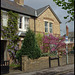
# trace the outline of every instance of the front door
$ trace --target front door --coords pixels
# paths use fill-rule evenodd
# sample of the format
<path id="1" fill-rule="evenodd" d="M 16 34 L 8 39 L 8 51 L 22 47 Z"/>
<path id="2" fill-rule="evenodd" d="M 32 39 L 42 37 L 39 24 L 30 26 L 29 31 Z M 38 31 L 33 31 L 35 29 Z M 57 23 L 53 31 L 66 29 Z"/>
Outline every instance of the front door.
<path id="1" fill-rule="evenodd" d="M 1 40 L 1 60 L 6 60 L 6 56 L 7 58 L 6 53 L 7 55 L 6 51 L 6 47 L 7 41 L 5 40 Z"/>

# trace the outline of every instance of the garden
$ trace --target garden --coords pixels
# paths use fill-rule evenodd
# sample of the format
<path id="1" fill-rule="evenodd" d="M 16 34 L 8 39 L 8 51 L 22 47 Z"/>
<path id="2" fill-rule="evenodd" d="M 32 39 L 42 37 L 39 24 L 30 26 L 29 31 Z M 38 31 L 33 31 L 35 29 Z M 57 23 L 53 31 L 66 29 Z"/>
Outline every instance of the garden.
<path id="1" fill-rule="evenodd" d="M 7 49 L 9 53 L 10 57 L 11 58 L 13 59 L 13 63 L 11 64 L 10 65 L 11 68 L 15 68 L 16 69 L 21 67 L 22 61 L 22 56 L 25 55 L 29 57 L 27 58 L 33 59 L 37 59 L 41 57 L 48 56 L 60 56 L 60 54 L 60 52 L 62 56 L 62 54 L 66 54 L 66 49 L 65 51 L 66 45 L 64 42 L 65 41 L 65 37 L 58 37 L 51 35 L 53 34 L 49 34 L 43 33 L 44 34 L 36 33 L 38 34 L 34 33 L 32 30 L 31 31 L 29 27 L 28 30 L 25 34 L 24 41 L 23 39 L 22 45 L 20 51 L 19 49 L 18 45 L 19 46 L 18 40 L 19 42 L 20 38 L 18 35 L 18 25 L 17 27 L 18 23 L 18 16 L 19 18 L 18 14 L 11 11 L 8 12 L 9 20 L 8 18 L 8 23 L 7 27 L 1 25 L 1 32 L 2 38 L 10 40 L 9 41 L 9 45 L 8 43 Z"/>

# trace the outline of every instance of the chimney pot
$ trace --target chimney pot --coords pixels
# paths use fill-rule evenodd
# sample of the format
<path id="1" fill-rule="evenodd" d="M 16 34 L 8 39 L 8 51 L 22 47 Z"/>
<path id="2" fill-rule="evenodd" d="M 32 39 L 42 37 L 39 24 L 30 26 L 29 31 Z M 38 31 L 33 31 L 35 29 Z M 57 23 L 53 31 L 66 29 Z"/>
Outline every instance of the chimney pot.
<path id="1" fill-rule="evenodd" d="M 68 30 L 68 26 L 66 24 L 66 35 L 67 37 L 69 33 Z"/>
<path id="2" fill-rule="evenodd" d="M 23 6 L 24 4 L 24 0 L 14 0 L 16 3 Z"/>

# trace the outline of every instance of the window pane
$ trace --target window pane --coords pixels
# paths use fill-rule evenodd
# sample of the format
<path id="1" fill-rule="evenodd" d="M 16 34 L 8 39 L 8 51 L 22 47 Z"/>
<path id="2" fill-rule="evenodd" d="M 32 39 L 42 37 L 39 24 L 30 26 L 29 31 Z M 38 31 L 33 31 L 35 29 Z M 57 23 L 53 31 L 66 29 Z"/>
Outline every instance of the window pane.
<path id="1" fill-rule="evenodd" d="M 25 28 L 26 30 L 29 25 L 29 18 L 25 17 L 25 19 L 24 30 Z"/>
<path id="2" fill-rule="evenodd" d="M 7 26 L 8 17 L 6 13 L 3 13 L 2 17 L 3 21 L 3 26 Z"/>
<path id="3" fill-rule="evenodd" d="M 50 29 L 50 33 L 52 33 L 52 29 Z"/>
<path id="4" fill-rule="evenodd" d="M 49 23 L 49 30 L 51 34 L 52 32 L 52 23 Z"/>
<path id="5" fill-rule="evenodd" d="M 71 38 L 70 40 L 72 43 L 73 39 L 73 38 Z"/>
<path id="6" fill-rule="evenodd" d="M 49 27 L 52 27 L 52 23 L 49 23 Z"/>
<path id="7" fill-rule="evenodd" d="M 19 28 L 22 28 L 22 16 L 20 16 L 19 21 Z"/>
<path id="8" fill-rule="evenodd" d="M 48 32 L 48 22 L 45 22 L 45 32 Z"/>

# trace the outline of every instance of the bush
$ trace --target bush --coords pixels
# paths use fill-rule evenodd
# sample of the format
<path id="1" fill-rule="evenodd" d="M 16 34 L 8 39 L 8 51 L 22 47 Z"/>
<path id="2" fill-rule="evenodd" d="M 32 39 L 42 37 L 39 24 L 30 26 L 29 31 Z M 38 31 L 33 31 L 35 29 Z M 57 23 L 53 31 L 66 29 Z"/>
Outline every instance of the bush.
<path id="1" fill-rule="evenodd" d="M 37 33 L 35 37 L 36 37 L 37 45 L 38 43 L 39 47 L 43 44 L 42 43 L 43 34 L 39 33 Z"/>
<path id="2" fill-rule="evenodd" d="M 18 51 L 17 52 L 16 56 L 19 61 L 21 60 L 22 55 L 27 55 L 29 58 L 34 59 L 39 58 L 41 55 L 41 51 L 37 44 L 35 37 L 35 33 L 29 29 L 28 30 L 25 35 L 25 37 L 23 43 L 23 44 L 20 50 Z"/>
<path id="3" fill-rule="evenodd" d="M 74 51 L 74 47 L 73 45 L 73 49 Z"/>
<path id="4" fill-rule="evenodd" d="M 49 53 L 43 53 L 42 52 L 41 57 L 45 56 L 49 56 Z"/>

